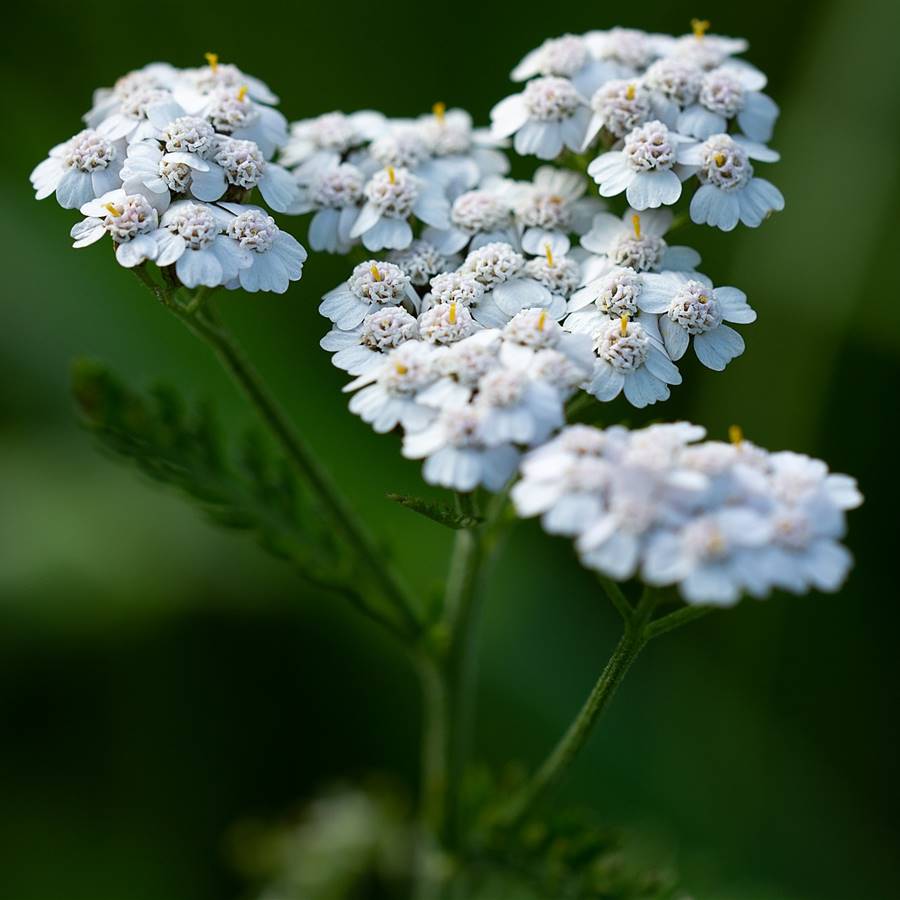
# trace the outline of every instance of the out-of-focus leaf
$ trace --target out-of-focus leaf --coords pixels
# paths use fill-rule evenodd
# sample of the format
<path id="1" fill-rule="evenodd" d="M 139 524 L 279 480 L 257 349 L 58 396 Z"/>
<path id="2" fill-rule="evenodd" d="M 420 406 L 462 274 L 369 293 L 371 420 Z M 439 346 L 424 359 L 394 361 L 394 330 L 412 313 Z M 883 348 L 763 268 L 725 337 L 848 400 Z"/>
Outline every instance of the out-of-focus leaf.
<path id="1" fill-rule="evenodd" d="M 454 530 L 473 528 L 480 524 L 483 520 L 478 517 L 458 512 L 445 504 L 416 497 L 394 493 L 388 493 L 387 498 L 436 522 Z"/>
<path id="2" fill-rule="evenodd" d="M 372 598 L 378 593 L 367 590 L 369 579 L 326 527 L 315 504 L 301 489 L 287 461 L 274 455 L 259 434 L 251 431 L 234 449 L 227 446 L 209 403 L 189 410 L 176 391 L 168 387 L 155 387 L 146 398 L 129 390 L 105 367 L 93 361 L 77 361 L 73 368 L 73 392 L 84 423 L 107 453 L 133 463 L 152 480 L 177 489 L 200 506 L 213 522 L 220 526 L 252 533 L 264 550 L 295 565 L 302 576 L 318 587 L 339 592 L 390 627 L 390 613 L 374 607 Z"/>

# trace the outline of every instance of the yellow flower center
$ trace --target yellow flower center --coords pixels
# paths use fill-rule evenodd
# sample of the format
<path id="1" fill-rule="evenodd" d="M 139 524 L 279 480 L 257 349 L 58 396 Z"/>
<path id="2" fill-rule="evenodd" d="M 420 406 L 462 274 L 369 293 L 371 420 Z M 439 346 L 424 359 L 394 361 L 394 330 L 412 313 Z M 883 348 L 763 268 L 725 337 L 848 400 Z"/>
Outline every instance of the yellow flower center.
<path id="1" fill-rule="evenodd" d="M 378 268 L 374 263 L 370 267 L 370 272 L 375 282 L 379 282 L 383 280 L 380 272 Z"/>
<path id="2" fill-rule="evenodd" d="M 694 36 L 699 40 L 703 38 L 710 27 L 710 21 L 702 19 L 695 18 L 691 20 L 691 25 Z"/>
<path id="3" fill-rule="evenodd" d="M 213 73 L 215 73 L 218 67 L 219 63 L 219 59 L 218 54 L 211 52 L 207 52 L 203 55 Z"/>
<path id="4" fill-rule="evenodd" d="M 448 322 L 452 325 L 456 324 L 457 318 L 457 306 L 456 302 L 451 302 L 448 315 Z"/>
<path id="5" fill-rule="evenodd" d="M 443 124 L 446 112 L 446 103 L 439 101 L 432 105 L 432 112 L 439 123 Z"/>
<path id="6" fill-rule="evenodd" d="M 641 223 L 639 214 L 636 213 L 632 215 L 631 219 L 636 240 L 641 238 Z"/>
<path id="7" fill-rule="evenodd" d="M 554 259 L 551 246 L 549 242 L 545 244 L 545 254 L 548 266 L 549 267 L 554 267 Z"/>
<path id="8" fill-rule="evenodd" d="M 622 337 L 626 336 L 628 327 L 629 319 L 628 314 L 623 314 L 620 318 L 620 333 Z"/>
<path id="9" fill-rule="evenodd" d="M 112 217 L 117 217 L 122 215 L 123 210 L 117 207 L 111 202 L 103 205 L 103 208 L 107 210 Z"/>
<path id="10" fill-rule="evenodd" d="M 395 170 L 393 166 L 388 166 L 387 171 L 388 177 L 390 184 L 396 184 L 396 175 Z"/>
<path id="11" fill-rule="evenodd" d="M 729 441 L 735 446 L 740 446 L 744 439 L 743 431 L 739 425 L 731 425 L 728 430 Z"/>
<path id="12" fill-rule="evenodd" d="M 249 89 L 246 85 L 240 87 L 237 93 L 237 101 L 244 102 L 247 96 Z"/>

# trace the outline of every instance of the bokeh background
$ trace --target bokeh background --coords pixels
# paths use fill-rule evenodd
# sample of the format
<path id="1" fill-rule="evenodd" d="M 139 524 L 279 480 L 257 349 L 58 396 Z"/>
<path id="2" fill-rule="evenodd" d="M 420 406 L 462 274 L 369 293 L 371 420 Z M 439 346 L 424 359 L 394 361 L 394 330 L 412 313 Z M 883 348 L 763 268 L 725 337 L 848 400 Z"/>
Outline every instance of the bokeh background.
<path id="1" fill-rule="evenodd" d="M 878 900 L 898 895 L 897 648 L 897 406 L 900 393 L 900 286 L 897 275 L 900 123 L 900 6 L 887 0 L 697 5 L 653 0 L 637 5 L 452 3 L 176 4 L 159 2 L 90 7 L 40 2 L 19 6 L 1 38 L 5 119 L 0 236 L 3 270 L 0 385 L 0 896 L 14 900 L 219 900 L 243 895 L 228 848 L 234 823 L 283 816 L 324 784 L 380 770 L 412 784 L 416 766 L 417 694 L 411 672 L 391 645 L 376 638 L 340 606 L 304 595 L 289 573 L 238 537 L 217 532 L 184 503 L 98 455 L 74 418 L 67 382 L 70 358 L 86 354 L 109 362 L 135 385 L 165 379 L 196 399 L 215 395 L 229 427 L 240 430 L 251 418 L 210 356 L 99 248 L 72 253 L 66 236 L 74 215 L 32 198 L 26 175 L 48 148 L 76 131 L 93 89 L 154 58 L 192 66 L 210 49 L 274 86 L 290 119 L 368 106 L 399 116 L 426 111 L 436 99 L 468 108 L 483 122 L 495 101 L 511 92 L 506 73 L 521 56 L 547 36 L 619 24 L 681 34 L 692 16 L 711 18 L 718 33 L 746 35 L 783 111 L 774 142 L 785 160 L 770 172 L 789 200 L 787 210 L 761 228 L 725 235 L 695 228 L 684 238 L 699 248 L 716 283 L 741 285 L 761 315 L 747 334 L 749 352 L 719 376 L 692 365 L 663 415 L 691 417 L 719 437 L 733 421 L 762 446 L 808 451 L 859 477 L 868 503 L 851 518 L 850 544 L 859 563 L 842 595 L 748 601 L 653 646 L 639 664 L 564 791 L 609 821 L 661 835 L 697 898 L 708 900 Z M 527 524 L 518 526 L 495 572 L 483 629 L 478 751 L 487 760 L 538 760 L 576 709 L 616 635 L 617 622 L 568 547 Z M 445 533 L 384 500 L 386 490 L 420 493 L 418 466 L 401 461 L 396 437 L 377 437 L 346 411 L 341 375 L 319 349 L 318 295 L 346 277 L 342 260 L 314 256 L 301 283 L 282 297 L 229 295 L 221 309 L 331 469 L 425 588 L 441 583 L 447 543 Z M 306 223 L 285 222 L 302 239 Z"/>

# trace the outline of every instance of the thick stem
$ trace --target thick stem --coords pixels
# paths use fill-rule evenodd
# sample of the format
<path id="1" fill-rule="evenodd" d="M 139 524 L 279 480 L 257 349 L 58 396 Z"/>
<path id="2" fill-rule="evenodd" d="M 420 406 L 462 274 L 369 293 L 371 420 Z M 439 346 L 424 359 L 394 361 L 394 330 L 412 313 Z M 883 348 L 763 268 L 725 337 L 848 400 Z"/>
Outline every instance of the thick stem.
<path id="1" fill-rule="evenodd" d="M 448 773 L 447 743 L 449 711 L 446 681 L 439 665 L 430 655 L 423 654 L 418 660 L 422 698 L 421 789 L 413 871 L 413 900 L 435 900 L 440 897 L 443 878 L 441 852 L 441 834 L 444 822 Z"/>
<path id="2" fill-rule="evenodd" d="M 647 642 L 646 625 L 652 613 L 653 599 L 648 589 L 626 624 L 624 633 L 578 714 L 550 754 L 532 777 L 501 812 L 498 824 L 502 827 L 510 828 L 520 824 L 546 793 L 560 781 L 584 746 L 601 715 L 607 707 L 631 666 Z"/>
<path id="3" fill-rule="evenodd" d="M 189 329 L 209 345 L 275 437 L 346 542 L 352 547 L 384 593 L 393 603 L 402 619 L 401 628 L 410 637 L 418 636 L 421 624 L 409 591 L 382 548 L 378 546 L 310 449 L 294 429 L 289 420 L 237 343 L 215 319 L 208 306 L 200 306 L 206 289 L 199 289 L 188 307 L 182 307 L 168 289 L 154 281 L 141 266 L 134 270 L 142 281 L 167 308 L 174 312 Z"/>
<path id="4" fill-rule="evenodd" d="M 446 675 L 451 713 L 448 752 L 448 792 L 445 838 L 448 848 L 455 849 L 459 845 L 462 831 L 461 804 L 464 774 L 471 738 L 475 705 L 475 673 L 479 586 L 487 549 L 483 527 L 457 531 L 445 595 L 445 618 L 449 635 L 449 644 L 446 662 Z M 458 495 L 457 502 L 459 512 L 476 518 L 477 512 L 470 496 Z"/>

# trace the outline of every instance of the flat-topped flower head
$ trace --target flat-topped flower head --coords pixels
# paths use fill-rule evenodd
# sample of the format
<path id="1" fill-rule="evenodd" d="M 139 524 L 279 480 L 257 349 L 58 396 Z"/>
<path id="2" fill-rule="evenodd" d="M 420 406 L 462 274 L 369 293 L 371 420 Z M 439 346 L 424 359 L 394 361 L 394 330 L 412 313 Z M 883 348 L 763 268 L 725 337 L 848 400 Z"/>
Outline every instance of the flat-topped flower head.
<path id="1" fill-rule="evenodd" d="M 669 393 L 668 385 L 681 383 L 681 377 L 677 369 L 665 354 L 655 320 L 644 316 L 632 321 L 624 314 L 619 321 L 609 320 L 601 323 L 592 337 L 597 360 L 593 377 L 588 389 L 597 399 L 605 401 L 612 400 L 624 389 L 625 396 L 632 405 L 640 408 L 668 398 Z"/>
<path id="2" fill-rule="evenodd" d="M 591 142 L 602 128 L 614 138 L 622 138 L 649 118 L 651 113 L 651 93 L 641 81 L 635 79 L 612 80 L 598 88 L 591 98 L 591 106 L 593 113 L 586 140 L 586 144 Z"/>
<path id="3" fill-rule="evenodd" d="M 596 265 L 590 264 L 585 265 L 586 282 L 606 271 L 608 264 L 631 268 L 638 272 L 666 270 L 687 271 L 695 269 L 700 262 L 700 255 L 691 248 L 680 246 L 669 246 L 664 238 L 673 220 L 672 211 L 664 209 L 643 211 L 639 213 L 629 208 L 621 218 L 609 213 L 600 213 L 594 217 L 591 230 L 581 238 L 582 247 L 594 254 L 598 254 L 604 264 L 595 273 Z"/>
<path id="4" fill-rule="evenodd" d="M 392 251 L 389 257 L 390 261 L 399 266 L 409 277 L 412 284 L 421 287 L 429 284 L 433 277 L 448 270 L 452 265 L 451 260 L 426 240 L 419 239 L 413 241 L 407 248 L 397 251 Z"/>
<path id="5" fill-rule="evenodd" d="M 430 282 L 430 292 L 433 301 L 438 304 L 450 304 L 454 303 L 466 307 L 477 304 L 485 293 L 485 287 L 472 273 L 464 271 L 455 271 L 440 274 L 432 278 Z"/>
<path id="6" fill-rule="evenodd" d="M 32 171 L 30 179 L 39 200 L 54 194 L 61 207 L 68 209 L 78 209 L 86 203 L 119 187 L 121 183 L 119 176 L 124 155 L 122 146 L 91 129 L 86 129 L 51 150 L 49 156 Z"/>
<path id="7" fill-rule="evenodd" d="M 761 145 L 725 134 L 716 134 L 700 144 L 689 147 L 678 158 L 687 166 L 696 167 L 701 186 L 692 197 L 690 212 L 692 220 L 699 224 L 709 224 L 726 231 L 732 230 L 739 221 L 751 227 L 756 227 L 773 212 L 784 208 L 784 198 L 775 186 L 763 179 L 756 177 L 750 160 L 773 161 L 778 160 L 778 154 Z"/>
<path id="8" fill-rule="evenodd" d="M 596 158 L 588 167 L 588 172 L 598 184 L 600 196 L 615 196 L 625 191 L 629 205 L 638 210 L 674 204 L 679 198 L 682 190 L 681 180 L 673 170 L 675 163 L 681 161 L 683 137 L 672 131 L 662 122 L 654 120 L 632 130 L 625 138 L 622 150 L 607 152 Z"/>
<path id="9" fill-rule="evenodd" d="M 524 155 L 535 155 L 542 159 L 554 159 L 566 147 L 577 153 L 581 150 L 591 113 L 585 99 L 568 79 L 555 76 L 545 76 L 529 81 L 522 93 L 507 98 L 496 105 L 491 112 L 492 132 L 496 138 L 514 137 L 514 146 L 517 153 Z"/>
<path id="10" fill-rule="evenodd" d="M 418 323 L 419 332 L 423 340 L 440 345 L 453 344 L 473 334 L 477 327 L 471 313 L 465 304 L 454 302 L 436 304 L 419 316 Z"/>
<path id="11" fill-rule="evenodd" d="M 366 316 L 380 307 L 404 305 L 414 312 L 418 312 L 419 298 L 412 286 L 408 275 L 398 266 L 393 263 L 369 260 L 355 266 L 348 281 L 326 294 L 318 311 L 337 325 L 342 331 L 356 328 Z"/>
<path id="12" fill-rule="evenodd" d="M 525 262 L 524 257 L 506 242 L 493 242 L 477 249 L 468 254 L 461 268 L 461 272 L 470 274 L 480 283 L 487 288 L 491 288 L 503 283 L 514 277 L 523 269 Z"/>

